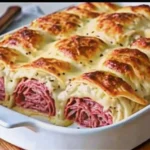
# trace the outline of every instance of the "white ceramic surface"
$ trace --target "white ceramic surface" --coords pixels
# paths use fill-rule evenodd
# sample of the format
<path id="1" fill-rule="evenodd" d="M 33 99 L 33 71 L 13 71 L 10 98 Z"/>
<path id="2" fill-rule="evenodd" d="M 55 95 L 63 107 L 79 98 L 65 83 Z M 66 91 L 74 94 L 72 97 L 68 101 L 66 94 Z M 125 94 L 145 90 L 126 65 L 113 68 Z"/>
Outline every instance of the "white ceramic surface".
<path id="1" fill-rule="evenodd" d="M 127 119 L 120 122 L 116 124 L 105 127 L 98 128 L 92 129 L 79 129 L 60 127 L 56 126 L 36 120 L 23 115 L 12 111 L 0 106 L 0 118 L 2 118 L 4 127 L 0 127 L 0 137 L 3 139 L 28 150 L 74 150 L 80 149 L 85 150 L 100 150 L 107 149 L 116 150 L 118 149 L 129 150 L 137 146 L 150 138 L 150 106 L 145 107 L 144 109 L 138 112 Z M 26 127 L 28 124 L 28 128 Z M 6 127 L 13 127 L 9 128 Z"/>
<path id="2" fill-rule="evenodd" d="M 120 149 L 125 150 L 129 150 L 139 145 L 150 138 L 150 105 L 149 105 L 132 116 L 125 120 L 120 121 L 119 123 L 104 127 L 92 129 L 79 129 L 60 127 L 49 124 L 29 117 L 23 115 L 8 109 L 0 106 L 0 138 L 1 138 L 13 144 L 28 150 L 80 150 L 78 149 L 87 150 L 115 150 Z M 132 5 L 127 3 L 122 3 L 126 5 Z M 134 5 L 134 3 L 131 4 Z"/>

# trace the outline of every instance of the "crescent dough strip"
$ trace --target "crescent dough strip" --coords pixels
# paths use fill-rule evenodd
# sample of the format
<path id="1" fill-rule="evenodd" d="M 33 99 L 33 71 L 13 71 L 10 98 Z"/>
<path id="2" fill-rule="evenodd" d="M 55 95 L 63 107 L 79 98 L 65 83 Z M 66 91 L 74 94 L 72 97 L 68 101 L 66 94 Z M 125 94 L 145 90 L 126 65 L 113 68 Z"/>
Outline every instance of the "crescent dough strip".
<path id="1" fill-rule="evenodd" d="M 101 71 L 95 71 L 93 72 L 85 73 L 79 77 L 71 81 L 68 85 L 65 90 L 61 92 L 58 96 L 58 100 L 60 101 L 61 114 L 61 118 L 58 119 L 60 119 L 65 118 L 74 122 L 76 122 L 83 126 L 88 127 L 97 127 L 114 123 L 126 118 L 141 109 L 146 105 L 148 104 L 148 102 L 137 94 L 133 89 L 131 89 L 133 88 L 120 78 L 110 73 Z M 94 122 L 92 121 L 95 120 Z"/>

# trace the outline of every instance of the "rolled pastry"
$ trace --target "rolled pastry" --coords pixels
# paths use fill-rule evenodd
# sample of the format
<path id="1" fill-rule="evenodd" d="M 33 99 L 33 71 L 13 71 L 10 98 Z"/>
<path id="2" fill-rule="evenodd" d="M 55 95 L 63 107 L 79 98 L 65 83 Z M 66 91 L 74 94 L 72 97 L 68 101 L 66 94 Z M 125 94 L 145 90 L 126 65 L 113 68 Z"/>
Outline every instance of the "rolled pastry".
<path id="1" fill-rule="evenodd" d="M 12 82 L 8 82 L 7 85 L 8 88 L 7 91 L 9 94 L 9 103 L 11 103 L 11 108 L 19 112 L 29 116 L 43 116 L 50 120 L 51 121 L 56 124 L 60 123 L 59 124 L 63 123 L 64 122 L 59 122 L 57 123 L 57 112 L 59 104 L 57 102 L 56 96 L 60 90 L 64 88 L 65 86 L 65 80 L 67 77 L 68 72 L 72 69 L 70 64 L 64 61 L 56 59 L 50 58 L 40 58 L 30 63 L 17 67 L 9 74 L 9 78 L 10 78 Z M 52 121 L 55 120 L 56 122 Z"/>
<path id="2" fill-rule="evenodd" d="M 137 49 L 125 48 L 116 48 L 111 52 L 107 54 L 104 56 L 102 61 L 100 64 L 99 68 L 102 70 L 114 73 L 117 76 L 121 78 L 126 81 L 129 85 L 131 85 L 133 89 L 141 95 L 141 96 L 146 98 L 147 96 L 147 100 L 149 100 L 150 92 L 150 61 L 147 55 Z"/>
<path id="3" fill-rule="evenodd" d="M 43 17 L 41 17 L 35 20 L 31 23 L 30 28 L 34 30 L 37 30 L 45 34 L 45 36 L 46 36 L 54 40 L 59 39 L 63 39 L 61 38 L 67 37 L 71 35 L 76 33 L 83 25 L 84 24 L 80 18 L 80 17 L 74 14 L 72 14 L 64 12 L 55 12 L 57 13 L 50 14 Z"/>
<path id="4" fill-rule="evenodd" d="M 14 67 L 15 66 L 19 65 L 21 63 L 25 63 L 26 61 L 25 57 L 18 52 L 12 49 L 1 47 L 0 48 L 0 104 L 7 106 L 8 106 L 7 100 L 8 96 L 7 89 L 8 88 L 6 84 L 6 83 L 9 79 L 8 80 L 8 75 Z"/>
<path id="5" fill-rule="evenodd" d="M 91 128 L 109 125 L 111 124 L 127 118 L 134 113 L 142 108 L 146 105 L 147 105 L 147 101 L 138 95 L 130 85 L 120 78 L 110 73 L 101 71 L 95 71 L 93 72 L 85 73 L 68 84 L 66 90 L 59 94 L 58 99 L 60 100 L 61 104 L 64 109 L 62 112 L 62 117 L 77 123 L 82 126 Z"/>
<path id="6" fill-rule="evenodd" d="M 139 14 L 143 15 L 149 19 L 150 19 L 150 6 L 145 4 L 141 5 L 133 6 L 125 6 L 117 10 L 117 12 L 121 12 L 119 13 L 125 12 L 137 14 Z"/>
<path id="7" fill-rule="evenodd" d="M 107 12 L 108 13 L 112 13 L 116 11 L 122 7 L 116 4 L 105 2 L 86 2 L 78 5 L 79 8 L 88 10 L 94 12 L 102 13 Z"/>
<path id="8" fill-rule="evenodd" d="M 99 39 L 95 37 L 87 36 L 82 36 L 76 35 L 60 40 L 57 41 L 52 44 L 51 45 L 45 55 L 43 52 L 43 56 L 58 58 L 69 62 L 80 69 L 85 71 L 87 67 L 88 68 L 94 68 L 96 64 L 100 58 L 103 54 L 103 53 L 108 47 L 108 45 L 100 39 Z"/>
<path id="9" fill-rule="evenodd" d="M 127 13 L 120 13 L 114 12 L 116 13 L 107 14 L 109 13 L 103 13 L 98 16 L 98 17 L 91 20 L 89 22 L 85 27 L 83 32 L 85 35 L 87 34 L 91 36 L 96 36 L 103 40 L 106 43 L 118 46 L 122 45 L 126 46 L 132 42 L 135 39 L 141 36 L 144 36 L 146 31 L 145 30 L 150 28 L 150 24 L 149 19 L 148 19 L 144 16 L 139 14 Z"/>
<path id="10" fill-rule="evenodd" d="M 134 49 L 137 49 L 144 53 L 150 58 L 150 38 L 141 37 L 137 39 L 131 43 L 130 47 Z"/>
<path id="11" fill-rule="evenodd" d="M 27 58 L 25 59 L 32 59 L 37 56 L 38 52 L 41 50 L 43 50 L 44 46 L 48 41 L 46 39 L 42 34 L 37 31 L 32 30 L 27 28 L 28 27 L 23 27 L 15 32 L 5 35 L 0 42 L 0 46 L 4 47 L 11 48 L 19 52 Z"/>
<path id="12" fill-rule="evenodd" d="M 98 17 L 100 13 L 88 10 L 84 8 L 81 8 L 77 6 L 74 6 L 70 7 L 67 9 L 63 11 L 71 14 L 74 14 L 80 17 L 80 18 L 85 20 L 86 21 L 87 21 L 94 18 Z"/>

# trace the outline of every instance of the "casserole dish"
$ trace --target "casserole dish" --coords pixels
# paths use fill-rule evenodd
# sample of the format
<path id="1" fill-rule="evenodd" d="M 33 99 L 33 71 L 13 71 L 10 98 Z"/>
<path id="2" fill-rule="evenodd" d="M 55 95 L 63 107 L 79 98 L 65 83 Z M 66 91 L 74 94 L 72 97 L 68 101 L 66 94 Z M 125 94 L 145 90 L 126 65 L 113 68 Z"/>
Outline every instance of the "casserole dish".
<path id="1" fill-rule="evenodd" d="M 0 137 L 7 141 L 8 141 L 20 147 L 31 150 L 38 149 L 38 150 L 57 149 L 64 149 L 68 150 L 73 149 L 86 149 L 84 150 L 91 149 L 131 149 L 137 146 L 143 142 L 150 138 L 150 133 L 149 129 L 150 123 L 150 107 L 149 105 L 144 108 L 140 110 L 126 119 L 114 124 L 107 126 L 98 128 L 88 129 L 78 129 L 78 127 L 73 125 L 67 128 L 63 127 L 56 126 L 49 123 L 45 120 L 41 121 L 28 117 L 13 111 L 2 106 L 0 106 L 0 125 L 1 123 L 0 132 Z"/>

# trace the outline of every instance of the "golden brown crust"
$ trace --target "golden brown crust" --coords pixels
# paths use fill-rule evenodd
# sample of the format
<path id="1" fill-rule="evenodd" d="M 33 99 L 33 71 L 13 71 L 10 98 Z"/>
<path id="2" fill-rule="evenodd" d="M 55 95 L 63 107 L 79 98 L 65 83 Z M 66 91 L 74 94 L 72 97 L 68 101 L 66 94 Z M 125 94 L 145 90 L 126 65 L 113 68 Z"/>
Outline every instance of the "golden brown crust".
<path id="1" fill-rule="evenodd" d="M 22 50 L 20 49 L 23 49 L 24 53 L 28 53 L 31 54 L 32 52 L 36 52 L 40 47 L 43 42 L 44 42 L 44 38 L 36 31 L 29 29 L 26 27 L 25 27 L 21 29 L 16 32 L 13 33 L 3 38 L 5 39 L 0 42 L 0 46 L 8 47 L 12 48 L 12 47 L 16 49 L 21 52 Z"/>
<path id="2" fill-rule="evenodd" d="M 144 35 L 144 29 L 148 28 L 149 23 L 148 19 L 141 15 L 138 15 L 130 13 L 112 13 L 110 14 L 102 13 L 94 20 L 96 21 L 91 21 L 88 26 L 89 26 L 86 32 L 90 34 L 88 35 L 92 35 L 96 36 L 99 35 L 100 37 L 100 38 L 109 43 L 116 44 L 120 42 L 125 43 L 126 43 L 127 40 L 127 44 L 130 43 L 130 36 L 131 38 L 134 34 L 139 35 Z"/>
<path id="3" fill-rule="evenodd" d="M 80 78 L 81 80 L 85 80 L 93 84 L 95 84 L 99 87 L 103 89 L 105 92 L 111 96 L 116 97 L 122 97 L 120 96 L 126 97 L 132 100 L 133 101 L 143 105 L 146 105 L 147 103 L 147 101 L 137 95 L 130 85 L 128 85 L 125 81 L 120 78 L 113 75 L 107 72 L 97 71 L 93 72 L 91 72 L 83 74 Z"/>
<path id="4" fill-rule="evenodd" d="M 52 58 L 40 58 L 34 61 L 30 64 L 25 65 L 22 67 L 28 67 L 26 68 L 30 67 L 42 69 L 54 74 L 58 76 L 59 76 L 63 73 L 70 70 L 71 68 L 70 64 L 64 61 Z"/>
<path id="5" fill-rule="evenodd" d="M 115 13 L 111 14 L 103 14 L 99 16 L 98 21 L 98 29 L 102 30 L 107 33 L 111 32 L 110 33 L 110 35 L 115 34 L 115 33 L 118 34 L 122 34 L 124 29 L 123 27 L 127 27 L 133 24 L 134 23 L 133 20 L 135 21 L 139 21 L 140 18 L 136 15 L 135 14 L 123 13 Z"/>
<path id="6" fill-rule="evenodd" d="M 90 18 L 94 18 L 98 17 L 99 13 L 90 11 L 86 9 L 81 8 L 74 6 L 69 8 L 65 11 L 68 13 L 75 14 L 79 16 L 81 18 L 85 18 L 86 19 Z"/>
<path id="7" fill-rule="evenodd" d="M 148 5 L 142 4 L 144 5 L 130 6 L 126 6 L 118 10 L 118 12 L 126 12 L 139 14 L 143 15 L 148 18 L 150 18 L 150 6 Z"/>
<path id="8" fill-rule="evenodd" d="M 118 5 L 107 2 L 86 2 L 84 3 L 83 3 L 77 6 L 80 8 L 85 9 L 86 9 L 90 11 L 103 12 L 113 12 L 119 9 L 121 7 Z"/>
<path id="9" fill-rule="evenodd" d="M 150 62 L 149 58 L 145 54 L 141 52 L 137 49 L 121 48 L 123 49 L 117 49 L 113 51 L 104 63 L 103 65 L 115 71 L 125 75 L 129 76 L 133 78 L 137 78 L 141 80 L 146 80 L 144 79 L 150 80 Z"/>
<path id="10" fill-rule="evenodd" d="M 64 12 L 58 12 L 56 13 L 50 14 L 43 17 L 39 18 L 32 22 L 30 26 L 31 26 L 31 28 L 39 30 L 42 30 L 49 33 L 52 36 L 62 35 L 66 35 L 70 34 L 76 30 L 80 25 L 80 21 L 81 23 L 79 16 L 72 14 L 71 14 Z"/>
<path id="11" fill-rule="evenodd" d="M 0 48 L 0 61 L 2 61 L 6 64 L 11 65 L 16 62 L 19 58 L 19 56 L 17 52 L 12 49 L 1 47 Z"/>
<path id="12" fill-rule="evenodd" d="M 131 66 L 125 63 L 115 60 L 113 58 L 108 60 L 103 64 L 109 68 L 121 73 L 126 74 L 131 74 L 129 75 L 133 76 L 133 70 Z"/>
<path id="13" fill-rule="evenodd" d="M 132 43 L 131 46 L 132 47 L 134 47 L 138 48 L 144 52 L 146 51 L 150 51 L 150 38 L 146 38 L 143 37 L 139 38 Z"/>
<path id="14" fill-rule="evenodd" d="M 77 62 L 88 61 L 92 61 L 91 59 L 96 55 L 98 55 L 99 56 L 107 46 L 103 41 L 95 37 L 85 36 L 80 36 L 76 35 L 69 38 L 61 40 L 57 43 L 56 42 L 56 46 L 58 50 L 58 51 L 64 53 L 64 55 L 72 59 Z"/>

